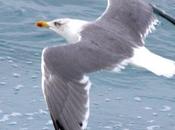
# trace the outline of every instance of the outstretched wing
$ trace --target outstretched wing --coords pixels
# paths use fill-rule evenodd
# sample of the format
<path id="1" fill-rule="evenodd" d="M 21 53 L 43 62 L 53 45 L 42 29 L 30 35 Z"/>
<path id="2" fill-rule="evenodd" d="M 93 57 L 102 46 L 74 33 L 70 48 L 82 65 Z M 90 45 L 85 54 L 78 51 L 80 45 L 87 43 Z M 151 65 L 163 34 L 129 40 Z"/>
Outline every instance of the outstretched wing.
<path id="1" fill-rule="evenodd" d="M 143 38 L 152 30 L 150 29 L 154 29 L 154 25 L 155 25 L 157 20 L 155 18 L 153 14 L 153 10 L 151 6 L 143 0 L 108 0 L 108 5 L 105 12 L 104 13 L 98 20 L 97 18 L 97 23 L 98 23 L 105 28 L 117 33 L 125 35 L 126 38 L 128 38 L 128 40 L 132 40 L 137 42 L 138 45 L 142 45 L 143 43 Z"/>
<path id="2" fill-rule="evenodd" d="M 90 82 L 85 74 L 106 68 L 113 65 L 121 62 L 122 60 L 127 58 L 125 54 L 115 55 L 113 53 L 106 51 L 91 43 L 83 43 L 79 43 L 62 46 L 58 46 L 44 49 L 42 59 L 42 84 L 45 97 L 54 124 L 55 130 L 81 130 L 85 129 L 87 124 L 87 120 L 89 116 L 89 94 Z"/>

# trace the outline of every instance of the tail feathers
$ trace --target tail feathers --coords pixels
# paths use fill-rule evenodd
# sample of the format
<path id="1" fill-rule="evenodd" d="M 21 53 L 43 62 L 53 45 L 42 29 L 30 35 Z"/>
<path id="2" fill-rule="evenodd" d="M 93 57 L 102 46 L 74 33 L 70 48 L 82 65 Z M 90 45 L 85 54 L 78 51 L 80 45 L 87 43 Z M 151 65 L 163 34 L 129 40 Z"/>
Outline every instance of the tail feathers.
<path id="1" fill-rule="evenodd" d="M 131 63 L 137 66 L 142 67 L 150 71 L 159 76 L 164 76 L 168 78 L 170 78 L 174 76 L 175 74 L 175 62 L 171 60 L 164 58 L 153 53 L 144 47 L 142 47 L 134 49 L 134 55 L 131 59 Z"/>

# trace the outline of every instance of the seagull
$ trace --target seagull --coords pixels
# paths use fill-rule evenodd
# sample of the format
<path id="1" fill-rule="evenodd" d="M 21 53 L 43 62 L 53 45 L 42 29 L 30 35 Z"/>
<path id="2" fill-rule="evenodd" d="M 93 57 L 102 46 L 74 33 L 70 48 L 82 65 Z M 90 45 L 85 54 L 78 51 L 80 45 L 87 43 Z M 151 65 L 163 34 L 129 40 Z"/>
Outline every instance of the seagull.
<path id="1" fill-rule="evenodd" d="M 144 68 L 153 73 L 159 76 L 164 76 L 171 79 L 175 74 L 175 63 L 174 61 L 160 56 L 152 52 L 144 46 L 145 44 L 144 40 L 151 31 L 155 29 L 155 25 L 159 22 L 154 14 L 155 12 L 166 19 L 173 23 L 174 19 L 154 6 L 141 0 L 108 0 L 108 4 L 104 13 L 97 19 L 91 22 L 82 20 L 67 18 L 58 19 L 46 22 L 47 21 L 40 21 L 36 22 L 36 26 L 44 28 L 48 28 L 54 31 L 65 39 L 70 44 L 65 44 L 57 46 L 49 47 L 44 48 L 42 54 L 41 70 L 42 72 L 42 89 L 48 106 L 55 130 L 84 130 L 87 128 L 88 120 L 90 113 L 90 106 L 89 95 L 91 84 L 88 74 L 94 72 L 104 70 L 108 70 L 113 71 L 125 69 L 125 66 L 129 64 Z"/>

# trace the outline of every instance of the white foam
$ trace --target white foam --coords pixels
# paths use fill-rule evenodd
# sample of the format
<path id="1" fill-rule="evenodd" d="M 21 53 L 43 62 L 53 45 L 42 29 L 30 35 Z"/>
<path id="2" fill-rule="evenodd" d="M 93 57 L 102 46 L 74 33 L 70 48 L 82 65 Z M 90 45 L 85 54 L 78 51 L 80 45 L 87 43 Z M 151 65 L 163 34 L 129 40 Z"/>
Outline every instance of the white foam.
<path id="1" fill-rule="evenodd" d="M 45 115 L 49 114 L 48 113 L 47 111 L 40 109 L 39 108 L 39 113 Z"/>
<path id="2" fill-rule="evenodd" d="M 9 63 L 13 63 L 15 61 L 11 60 L 8 60 Z"/>
<path id="3" fill-rule="evenodd" d="M 111 129 L 112 130 L 114 128 L 111 126 L 104 126 L 105 129 Z"/>
<path id="4" fill-rule="evenodd" d="M 49 130 L 50 128 L 45 126 L 45 127 L 42 128 L 42 130 Z"/>
<path id="5" fill-rule="evenodd" d="M 13 112 L 11 114 L 7 114 L 3 115 L 3 116 L 0 120 L 0 122 L 5 122 L 9 120 L 11 116 L 12 117 L 22 116 L 22 114 L 21 113 Z"/>
<path id="6" fill-rule="evenodd" d="M 35 118 L 31 117 L 28 117 L 27 120 L 33 120 Z"/>
<path id="7" fill-rule="evenodd" d="M 32 77 L 30 78 L 35 79 L 39 77 L 36 75 L 32 75 Z"/>
<path id="8" fill-rule="evenodd" d="M 144 107 L 145 110 L 152 110 L 152 108 L 150 107 Z"/>
<path id="9" fill-rule="evenodd" d="M 10 115 L 6 114 L 4 115 L 3 116 L 0 120 L 0 122 L 4 122 L 9 120 Z"/>
<path id="10" fill-rule="evenodd" d="M 134 100 L 138 102 L 141 102 L 143 100 L 139 97 L 134 97 Z"/>
<path id="11" fill-rule="evenodd" d="M 160 128 L 160 126 L 158 125 L 151 125 L 153 126 L 149 126 L 148 125 L 147 130 L 155 130 L 156 128 Z"/>
<path id="12" fill-rule="evenodd" d="M 13 117 L 22 116 L 22 114 L 17 112 L 13 112 L 9 115 Z"/>
<path id="13" fill-rule="evenodd" d="M 122 130 L 131 130 L 129 128 L 125 128 Z"/>
<path id="14" fill-rule="evenodd" d="M 122 100 L 124 98 L 120 97 L 116 97 L 115 100 Z"/>
<path id="15" fill-rule="evenodd" d="M 4 82 L 0 82 L 0 85 L 4 86 L 5 85 L 8 83 Z"/>
<path id="16" fill-rule="evenodd" d="M 159 111 L 166 112 L 171 111 L 172 108 L 169 106 L 163 106 L 163 108 Z"/>
<path id="17" fill-rule="evenodd" d="M 155 113 L 154 111 L 153 116 L 158 116 L 158 113 Z"/>
<path id="18" fill-rule="evenodd" d="M 41 88 L 37 85 L 34 85 L 33 88 Z"/>
<path id="19" fill-rule="evenodd" d="M 34 63 L 31 61 L 26 61 L 26 64 L 30 65 Z"/>
<path id="20" fill-rule="evenodd" d="M 4 57 L 0 57 L 0 61 L 4 61 L 6 59 Z"/>
<path id="21" fill-rule="evenodd" d="M 13 73 L 13 77 L 18 78 L 21 76 L 19 73 Z"/>
<path id="22" fill-rule="evenodd" d="M 13 58 L 9 56 L 7 56 L 7 60 L 12 60 Z"/>
<path id="23" fill-rule="evenodd" d="M 17 122 L 13 121 L 15 122 L 11 122 L 7 124 L 9 125 L 17 125 Z"/>
<path id="24" fill-rule="evenodd" d="M 120 122 L 116 122 L 114 127 L 116 128 L 120 128 L 124 125 Z"/>
<path id="25" fill-rule="evenodd" d="M 15 87 L 14 86 L 15 91 L 18 91 L 22 88 L 24 88 L 24 86 L 20 84 L 18 85 Z"/>
<path id="26" fill-rule="evenodd" d="M 112 100 L 110 98 L 106 98 L 105 101 L 106 102 L 110 102 Z"/>
<path id="27" fill-rule="evenodd" d="M 137 116 L 137 119 L 142 119 L 144 117 L 140 116 Z"/>
<path id="28" fill-rule="evenodd" d="M 34 116 L 36 114 L 32 113 L 26 113 L 25 116 Z"/>
<path id="29" fill-rule="evenodd" d="M 14 63 L 11 65 L 15 68 L 18 68 L 18 65 Z"/>
<path id="30" fill-rule="evenodd" d="M 21 128 L 18 130 L 28 130 L 28 128 Z"/>
<path id="31" fill-rule="evenodd" d="M 155 122 L 155 120 L 149 120 L 146 122 L 151 123 Z"/>
<path id="32" fill-rule="evenodd" d="M 47 127 L 49 125 L 53 125 L 53 124 L 52 120 L 50 120 L 46 123 Z"/>

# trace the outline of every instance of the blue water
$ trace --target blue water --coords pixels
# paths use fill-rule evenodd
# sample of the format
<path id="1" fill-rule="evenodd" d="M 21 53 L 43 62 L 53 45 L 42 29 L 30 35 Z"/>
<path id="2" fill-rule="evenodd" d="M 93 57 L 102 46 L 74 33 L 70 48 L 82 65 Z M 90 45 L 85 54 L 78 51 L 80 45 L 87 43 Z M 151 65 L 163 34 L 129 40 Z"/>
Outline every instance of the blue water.
<path id="1" fill-rule="evenodd" d="M 49 114 L 42 94 L 40 80 L 41 80 L 40 63 L 41 52 L 44 47 L 56 45 L 66 41 L 51 31 L 37 28 L 34 25 L 35 21 L 42 20 L 51 20 L 57 18 L 67 17 L 76 18 L 87 20 L 93 20 L 99 16 L 104 11 L 106 4 L 106 0 L 24 0 L 0 0 L 0 130 L 53 130 L 53 128 Z M 91 114 L 88 127 L 89 130 L 175 130 L 175 78 L 169 79 L 158 77 L 145 70 L 131 66 L 128 66 L 127 68 L 118 74 L 109 72 L 98 72 L 90 75 L 93 85 L 91 91 Z M 146 40 L 146 46 L 156 53 L 168 58 L 175 60 L 175 27 L 163 19 L 159 18 L 161 22 L 156 31 L 150 35 Z M 148 0 L 175 16 L 175 4 L 174 0 Z"/>

